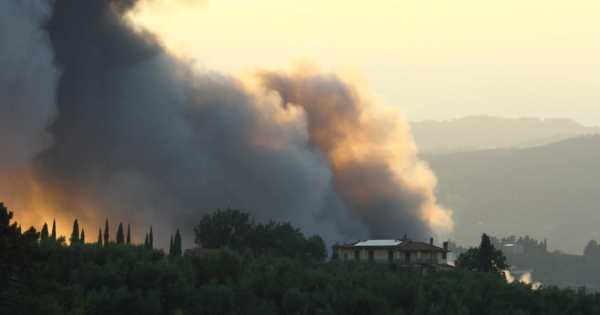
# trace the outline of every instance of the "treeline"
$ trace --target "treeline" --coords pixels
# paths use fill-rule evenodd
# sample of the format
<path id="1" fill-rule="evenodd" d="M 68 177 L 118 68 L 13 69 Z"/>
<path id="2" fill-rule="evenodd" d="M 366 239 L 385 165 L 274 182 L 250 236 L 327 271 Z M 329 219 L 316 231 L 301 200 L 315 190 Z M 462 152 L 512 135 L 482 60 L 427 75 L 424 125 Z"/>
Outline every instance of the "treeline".
<path id="1" fill-rule="evenodd" d="M 63 236 L 57 238 L 56 229 L 56 221 L 53 219 L 52 233 L 49 232 L 47 222 L 43 225 L 40 236 L 40 242 L 52 241 L 56 241 L 62 244 L 66 242 L 66 238 Z M 174 237 L 172 234 L 171 237 L 169 251 L 169 256 L 174 257 L 181 256 L 182 252 L 182 244 L 179 229 L 177 229 Z M 70 246 L 74 246 L 85 243 L 85 232 L 82 227 L 80 234 L 78 220 L 76 219 L 73 224 L 73 229 L 70 238 L 69 237 Z M 115 240 L 117 244 L 131 244 L 131 229 L 130 224 L 127 224 L 127 234 L 125 235 L 123 224 L 121 222 L 118 227 Z M 105 222 L 104 235 L 102 232 L 102 228 L 99 228 L 98 238 L 96 244 L 108 246 L 110 239 L 110 229 L 108 217 Z M 154 249 L 154 239 L 152 226 L 150 226 L 149 233 L 146 233 L 144 247 L 148 249 Z M 17 231 L 21 231 L 20 225 L 16 227 Z"/>
<path id="2" fill-rule="evenodd" d="M 584 256 L 589 257 L 600 258 L 600 244 L 594 240 L 590 240 L 590 241 L 586 246 L 584 250 Z"/>
<path id="3" fill-rule="evenodd" d="M 524 254 L 543 254 L 547 253 L 547 243 L 546 239 L 540 241 L 528 235 L 524 237 L 517 237 L 513 235 L 506 237 L 498 238 L 494 236 L 489 236 L 491 244 L 500 250 L 504 245 L 511 244 L 518 244 L 523 246 Z M 463 247 L 459 245 L 455 242 L 448 240 L 450 250 L 457 255 L 461 253 L 465 253 L 468 249 Z"/>
<path id="4" fill-rule="evenodd" d="M 494 272 L 456 271 L 433 273 L 424 276 L 409 269 L 393 272 L 384 265 L 372 264 L 327 262 L 298 255 L 293 259 L 272 254 L 278 247 L 274 245 L 263 247 L 263 254 L 257 255 L 252 246 L 244 245 L 234 250 L 226 249 L 200 259 L 181 257 L 169 258 L 162 250 L 146 248 L 142 245 L 111 242 L 104 244 L 80 243 L 69 246 L 63 241 L 41 241 L 41 234 L 32 228 L 22 233 L 5 207 L 0 203 L 0 286 L 0 314 L 362 314 L 600 314 L 600 294 L 593 294 L 586 291 L 545 287 L 535 291 L 529 285 L 517 282 L 509 284 Z M 233 241 L 237 230 L 215 224 L 215 231 L 225 231 Z M 297 229 L 275 228 L 284 224 L 263 225 L 264 230 L 293 231 Z M 286 235 L 285 241 L 295 237 Z"/>
<path id="5" fill-rule="evenodd" d="M 499 243 L 500 245 L 513 244 L 517 244 L 522 245 L 524 250 L 524 254 L 542 254 L 547 253 L 547 240 L 540 241 L 528 235 L 524 237 L 517 237 L 513 235 L 505 238 L 504 237 L 500 239 Z"/>
<path id="6" fill-rule="evenodd" d="M 241 252 L 249 251 L 256 257 L 266 254 L 270 254 L 280 257 L 298 259 L 304 261 L 312 260 L 325 261 L 327 254 L 325 242 L 318 234 L 307 238 L 300 230 L 289 223 L 276 222 L 271 220 L 265 224 L 260 223 L 256 224 L 249 214 L 238 210 L 228 209 L 224 211 L 220 209 L 212 213 L 205 215 L 194 228 L 195 242 L 200 248 L 226 248 Z"/>

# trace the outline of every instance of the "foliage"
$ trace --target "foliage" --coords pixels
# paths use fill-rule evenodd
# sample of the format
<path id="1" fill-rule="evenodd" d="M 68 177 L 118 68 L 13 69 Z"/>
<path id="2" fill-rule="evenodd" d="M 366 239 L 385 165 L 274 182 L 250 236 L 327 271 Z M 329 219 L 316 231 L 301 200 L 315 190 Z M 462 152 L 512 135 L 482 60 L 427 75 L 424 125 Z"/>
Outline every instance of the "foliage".
<path id="1" fill-rule="evenodd" d="M 283 257 L 298 259 L 302 261 L 315 260 L 324 261 L 327 256 L 327 252 L 325 242 L 320 236 L 316 235 L 306 238 L 300 230 L 289 223 L 276 222 L 271 220 L 265 224 L 261 223 L 255 224 L 248 213 L 237 210 L 228 209 L 224 211 L 219 209 L 211 214 L 205 215 L 194 228 L 196 236 L 196 242 L 200 247 L 209 248 L 227 248 L 241 252 L 250 251 L 256 257 L 266 254 L 271 254 Z"/>
<path id="2" fill-rule="evenodd" d="M 17 223 L 11 223 L 12 214 L 0 203 L 1 289 L 0 314 L 278 314 L 600 314 L 600 293 L 593 294 L 583 290 L 561 289 L 546 287 L 536 290 L 523 283 L 508 283 L 493 273 L 477 273 L 465 270 L 441 272 L 424 275 L 405 269 L 393 272 L 385 265 L 372 264 L 328 262 L 293 258 L 265 253 L 256 257 L 248 251 L 223 250 L 196 260 L 183 257 L 168 259 L 162 251 L 148 249 L 143 246 L 113 243 L 66 246 L 62 240 L 39 242 L 39 234 L 33 228 L 24 233 L 18 233 Z M 318 244 L 320 240 L 311 237 L 309 243 Z M 289 227 L 281 225 L 280 231 L 289 231 Z"/>
<path id="3" fill-rule="evenodd" d="M 492 245 L 489 237 L 484 233 L 482 236 L 481 246 L 477 247 L 472 247 L 467 250 L 467 252 L 459 255 L 455 262 L 456 266 L 463 269 L 486 272 L 491 272 L 497 274 L 502 274 L 511 267 L 506 263 L 506 258 L 501 250 L 497 249 Z"/>
<path id="4" fill-rule="evenodd" d="M 149 243 L 149 248 L 152 249 L 154 248 L 153 243 L 153 230 L 151 225 L 150 227 L 149 240 L 148 245 Z"/>
<path id="5" fill-rule="evenodd" d="M 120 244 L 124 244 L 125 239 L 123 227 L 122 223 L 120 223 L 118 227 L 116 238 L 117 243 Z"/>
<path id="6" fill-rule="evenodd" d="M 78 220 L 75 220 L 73 224 L 73 229 L 70 239 L 71 246 L 79 243 L 79 238 L 80 236 L 79 231 L 79 227 Z"/>
<path id="7" fill-rule="evenodd" d="M 41 240 L 44 241 L 48 239 L 49 238 L 49 234 L 48 227 L 46 223 L 44 223 L 41 233 Z"/>
<path id="8" fill-rule="evenodd" d="M 54 218 L 53 222 L 52 231 L 51 237 L 54 241 L 55 240 L 57 239 L 56 230 L 56 222 Z"/>
<path id="9" fill-rule="evenodd" d="M 105 223 L 104 240 L 104 245 L 107 246 L 108 246 L 109 242 L 109 226 L 108 219 L 106 219 Z"/>
<path id="10" fill-rule="evenodd" d="M 590 241 L 587 245 L 584 250 L 584 256 L 591 257 L 600 258 L 600 244 L 599 244 L 594 240 L 590 240 Z"/>
<path id="11" fill-rule="evenodd" d="M 254 221 L 251 220 L 249 214 L 238 210 L 227 209 L 226 211 L 219 210 L 203 216 L 199 223 L 194 228 L 194 232 L 196 236 L 195 241 L 198 246 L 206 248 L 216 248 L 227 247 L 231 249 L 243 249 L 245 240 L 254 227 Z"/>

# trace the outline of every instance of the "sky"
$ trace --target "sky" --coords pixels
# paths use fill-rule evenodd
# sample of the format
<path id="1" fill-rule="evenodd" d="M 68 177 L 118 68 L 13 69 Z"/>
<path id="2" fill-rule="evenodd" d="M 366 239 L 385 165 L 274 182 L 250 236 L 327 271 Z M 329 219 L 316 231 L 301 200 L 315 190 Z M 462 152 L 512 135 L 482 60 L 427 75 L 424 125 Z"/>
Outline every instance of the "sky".
<path id="1" fill-rule="evenodd" d="M 409 120 L 446 120 L 471 115 L 485 115 L 509 117 L 571 118 L 585 125 L 600 126 L 600 0 L 563 1 L 553 0 L 538 1 L 524 0 L 490 1 L 465 0 L 457 1 L 401 1 L 283 0 L 145 1 L 131 16 L 135 24 L 157 33 L 172 53 L 194 60 L 199 69 L 235 74 L 242 69 L 270 68 L 285 65 L 297 60 L 310 59 L 326 69 L 352 68 L 362 72 L 373 90 L 388 103 L 399 107 Z"/>

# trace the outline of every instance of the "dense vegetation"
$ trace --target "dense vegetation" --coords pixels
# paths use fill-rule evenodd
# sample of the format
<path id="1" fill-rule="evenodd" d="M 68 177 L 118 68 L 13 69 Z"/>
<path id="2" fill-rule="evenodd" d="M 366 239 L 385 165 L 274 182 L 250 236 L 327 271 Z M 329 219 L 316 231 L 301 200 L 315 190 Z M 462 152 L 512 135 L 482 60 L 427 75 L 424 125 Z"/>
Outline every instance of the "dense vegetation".
<path id="1" fill-rule="evenodd" d="M 596 258 L 600 258 L 600 244 L 594 240 L 590 240 L 590 241 L 587 245 L 584 250 L 584 256 L 592 257 Z"/>
<path id="2" fill-rule="evenodd" d="M 504 276 L 504 272 L 508 270 L 511 266 L 506 262 L 506 258 L 501 250 L 495 247 L 492 243 L 489 236 L 484 233 L 482 236 L 480 246 L 469 248 L 466 252 L 459 255 L 455 262 L 456 266 L 462 269 L 496 274 L 499 275 Z"/>
<path id="3" fill-rule="evenodd" d="M 249 249 L 256 257 L 266 254 L 270 254 L 280 257 L 299 259 L 303 261 L 313 260 L 322 262 L 326 260 L 327 252 L 325 242 L 319 235 L 313 235 L 307 239 L 299 229 L 294 227 L 289 223 L 282 223 L 270 221 L 266 224 L 259 223 L 255 224 L 248 213 L 237 210 L 229 209 L 225 211 L 218 210 L 210 214 L 205 215 L 194 228 L 196 244 L 200 247 L 207 248 L 226 248 L 242 252 Z"/>
<path id="4" fill-rule="evenodd" d="M 534 290 L 528 285 L 520 283 L 507 284 L 502 277 L 490 272 L 452 271 L 423 276 L 410 270 L 392 272 L 384 265 L 326 262 L 315 259 L 299 259 L 276 256 L 272 251 L 256 256 L 250 248 L 235 250 L 222 249 L 218 254 L 195 260 L 182 257 L 168 257 L 160 250 L 133 244 L 110 242 L 103 244 L 75 243 L 68 247 L 62 237 L 41 239 L 39 234 L 33 227 L 22 234 L 16 223 L 11 223 L 12 214 L 0 205 L 1 292 L 0 313 L 5 314 L 177 314 L 443 314 L 600 314 L 600 294 L 591 294 L 583 290 L 558 289 L 550 287 Z"/>

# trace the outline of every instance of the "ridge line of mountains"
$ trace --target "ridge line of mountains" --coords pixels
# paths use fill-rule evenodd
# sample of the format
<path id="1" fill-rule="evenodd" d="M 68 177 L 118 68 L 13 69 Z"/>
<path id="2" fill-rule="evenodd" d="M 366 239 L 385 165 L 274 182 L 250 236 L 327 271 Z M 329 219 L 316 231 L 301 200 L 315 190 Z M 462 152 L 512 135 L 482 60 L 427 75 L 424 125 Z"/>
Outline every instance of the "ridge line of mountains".
<path id="1" fill-rule="evenodd" d="M 571 120 L 563 119 L 542 120 L 529 118 L 516 120 L 478 116 L 472 116 L 452 121 L 411 123 L 418 147 L 426 149 L 421 154 L 438 176 L 437 198 L 439 203 L 453 210 L 455 223 L 453 240 L 462 245 L 475 245 L 482 232 L 498 236 L 529 235 L 539 239 L 548 239 L 548 251 L 559 250 L 568 254 L 582 255 L 584 248 L 590 240 L 600 240 L 600 134 L 600 128 L 582 126 Z M 434 145 L 449 144 L 443 148 Z"/>
<path id="2" fill-rule="evenodd" d="M 513 119 L 485 116 L 469 116 L 458 119 L 439 121 L 428 120 L 410 123 L 413 135 L 422 155 L 429 155 L 501 148 L 525 148 L 546 145 L 554 142 L 587 134 L 600 134 L 600 128 L 583 126 L 571 119 L 553 119 L 525 118 Z"/>

